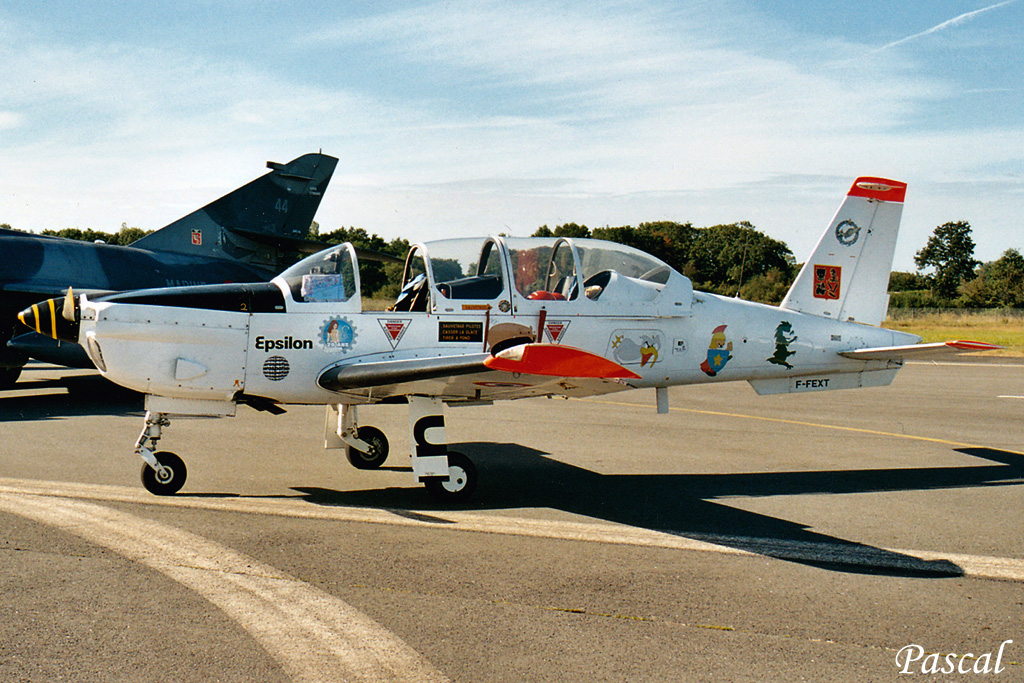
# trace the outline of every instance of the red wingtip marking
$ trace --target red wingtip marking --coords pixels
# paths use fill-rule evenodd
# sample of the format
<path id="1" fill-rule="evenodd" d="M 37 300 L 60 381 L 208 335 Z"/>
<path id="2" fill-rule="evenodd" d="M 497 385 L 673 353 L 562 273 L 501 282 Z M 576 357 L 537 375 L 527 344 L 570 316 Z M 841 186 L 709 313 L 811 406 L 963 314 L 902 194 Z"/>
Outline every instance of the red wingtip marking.
<path id="1" fill-rule="evenodd" d="M 959 350 L 970 351 L 981 351 L 1002 349 L 1002 346 L 987 343 L 968 340 L 955 340 L 944 342 L 948 346 Z"/>
<path id="2" fill-rule="evenodd" d="M 891 202 L 904 203 L 907 185 L 905 182 L 875 177 L 860 177 L 853 184 L 847 195 L 851 197 L 862 197 Z"/>
<path id="3" fill-rule="evenodd" d="M 495 370 L 545 376 L 612 379 L 640 379 L 639 375 L 608 359 L 576 348 L 549 344 L 528 344 L 508 349 L 483 361 L 488 368 Z"/>

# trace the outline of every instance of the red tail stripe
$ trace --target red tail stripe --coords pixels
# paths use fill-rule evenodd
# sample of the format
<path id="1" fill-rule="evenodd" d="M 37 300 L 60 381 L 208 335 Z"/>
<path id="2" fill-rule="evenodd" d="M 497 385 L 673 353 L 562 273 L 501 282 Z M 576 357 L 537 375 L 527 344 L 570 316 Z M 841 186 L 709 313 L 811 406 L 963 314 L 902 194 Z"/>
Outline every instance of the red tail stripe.
<path id="1" fill-rule="evenodd" d="M 875 177 L 860 177 L 853 184 L 847 195 L 851 197 L 861 197 L 889 202 L 904 203 L 907 185 L 905 182 Z"/>

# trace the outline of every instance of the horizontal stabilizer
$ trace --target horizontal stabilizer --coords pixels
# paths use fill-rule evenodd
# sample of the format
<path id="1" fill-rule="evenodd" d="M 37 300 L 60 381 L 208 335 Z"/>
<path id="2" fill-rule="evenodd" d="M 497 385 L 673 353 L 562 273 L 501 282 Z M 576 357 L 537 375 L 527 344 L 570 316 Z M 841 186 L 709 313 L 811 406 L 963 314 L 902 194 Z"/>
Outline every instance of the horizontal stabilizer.
<path id="1" fill-rule="evenodd" d="M 898 346 L 866 348 L 843 352 L 839 354 L 845 357 L 860 360 L 889 360 L 898 361 L 908 358 L 921 358 L 1001 349 L 1001 346 L 981 342 L 965 340 L 955 340 L 943 342 Z"/>
<path id="2" fill-rule="evenodd" d="M 559 345 L 545 344 L 524 344 L 507 349 L 483 362 L 489 369 L 524 374 L 573 378 L 624 379 L 639 379 L 639 375 L 606 358 L 577 348 Z"/>

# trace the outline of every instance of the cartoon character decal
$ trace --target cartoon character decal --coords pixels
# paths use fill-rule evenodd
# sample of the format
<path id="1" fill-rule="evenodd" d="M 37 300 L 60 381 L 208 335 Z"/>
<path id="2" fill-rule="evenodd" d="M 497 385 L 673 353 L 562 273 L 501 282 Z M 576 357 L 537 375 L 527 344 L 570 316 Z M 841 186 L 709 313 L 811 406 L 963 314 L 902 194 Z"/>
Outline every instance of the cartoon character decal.
<path id="1" fill-rule="evenodd" d="M 612 335 L 610 342 L 610 353 L 617 362 L 623 365 L 632 364 L 638 364 L 642 367 L 651 367 L 659 360 L 659 356 L 662 345 L 662 333 L 655 330 L 616 330 Z"/>
<path id="2" fill-rule="evenodd" d="M 725 332 L 727 325 L 720 325 L 713 330 L 711 339 L 706 358 L 700 365 L 700 369 L 706 374 L 711 377 L 715 377 L 720 371 L 724 369 L 728 361 L 732 359 L 731 351 L 733 350 L 733 343 L 727 340 Z"/>
<path id="3" fill-rule="evenodd" d="M 788 358 L 797 352 L 794 350 L 789 350 L 789 345 L 798 339 L 797 335 L 793 333 L 791 323 L 787 321 L 782 321 L 776 328 L 774 337 L 776 346 L 773 356 L 767 359 L 768 362 L 785 367 L 791 370 L 794 366 L 787 362 Z"/>

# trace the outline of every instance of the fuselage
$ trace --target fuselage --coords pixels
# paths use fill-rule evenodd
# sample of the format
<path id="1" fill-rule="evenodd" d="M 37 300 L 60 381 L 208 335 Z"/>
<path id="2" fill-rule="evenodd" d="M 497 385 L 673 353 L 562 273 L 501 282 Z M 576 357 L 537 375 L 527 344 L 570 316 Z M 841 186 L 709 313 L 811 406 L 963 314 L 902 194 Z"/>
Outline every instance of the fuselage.
<path id="1" fill-rule="evenodd" d="M 848 387 L 889 383 L 897 367 L 882 361 L 849 360 L 837 354 L 852 349 L 914 343 L 916 336 L 693 291 L 688 279 L 645 254 L 614 245 L 584 240 L 490 240 L 472 244 L 480 257 L 458 257 L 461 239 L 418 246 L 411 253 L 397 310 L 362 312 L 354 250 L 340 247 L 331 253 L 348 265 L 326 274 L 322 266 L 303 267 L 304 261 L 269 284 L 127 293 L 83 304 L 80 338 L 101 371 L 113 381 L 145 393 L 178 399 L 230 402 L 245 396 L 297 404 L 352 404 L 388 401 L 412 394 L 438 397 L 450 403 L 556 394 L 582 396 L 631 388 L 748 380 L 762 393 L 842 388 L 840 376 L 849 375 Z M 566 345 L 606 358 L 634 372 L 640 378 L 599 384 L 566 380 L 558 384 L 486 369 L 460 377 L 436 377 L 336 391 L 325 388 L 317 381 L 328 369 L 359 364 L 474 355 L 525 342 Z M 415 299 L 416 274 L 424 291 Z"/>

